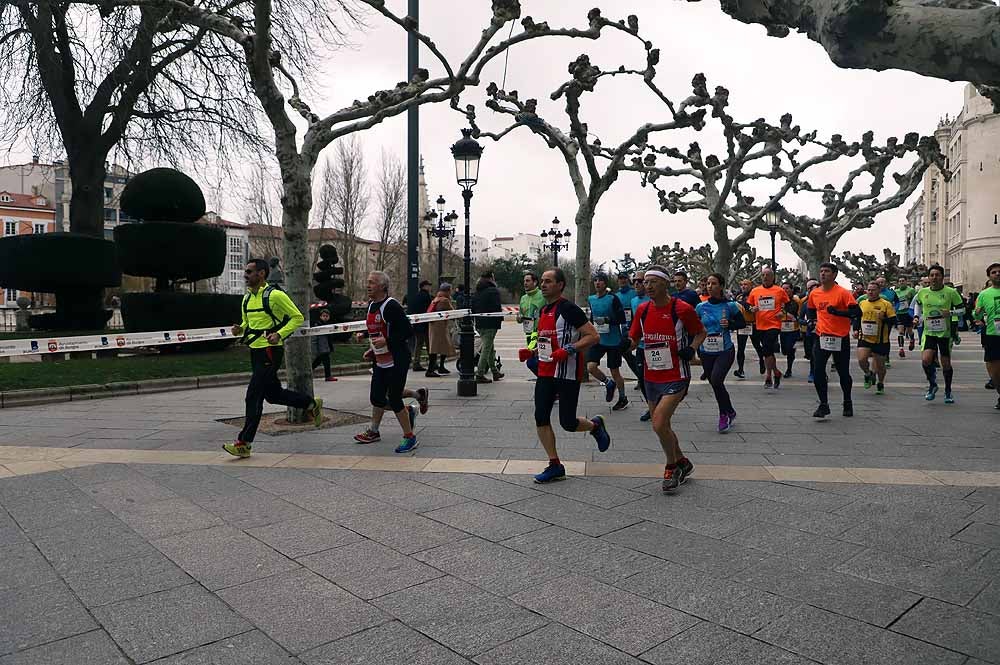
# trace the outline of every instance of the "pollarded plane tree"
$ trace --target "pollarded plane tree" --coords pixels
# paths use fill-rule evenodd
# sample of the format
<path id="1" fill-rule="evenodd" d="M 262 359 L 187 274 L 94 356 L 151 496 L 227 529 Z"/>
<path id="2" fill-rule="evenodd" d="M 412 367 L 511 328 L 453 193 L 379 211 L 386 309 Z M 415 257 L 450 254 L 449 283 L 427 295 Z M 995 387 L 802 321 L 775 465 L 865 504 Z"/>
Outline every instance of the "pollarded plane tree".
<path id="1" fill-rule="evenodd" d="M 667 267 L 671 270 L 684 270 L 691 280 L 696 280 L 716 271 L 717 252 L 711 243 L 698 247 L 682 248 L 678 241 L 671 245 L 654 246 L 650 249 L 648 261 L 643 265 L 658 264 Z M 755 280 L 759 278 L 762 268 L 770 262 L 758 255 L 757 250 L 746 243 L 735 248 L 731 262 L 731 266 L 727 279 L 727 286 L 733 286 L 743 279 Z"/>
<path id="2" fill-rule="evenodd" d="M 456 97 L 451 105 L 465 115 L 473 130 L 473 135 L 498 141 L 522 126 L 539 137 L 547 147 L 558 151 L 566 167 L 578 203 L 574 218 L 576 229 L 576 255 L 575 298 L 584 303 L 590 290 L 590 262 L 593 222 L 599 202 L 618 179 L 620 172 L 632 157 L 643 152 L 653 134 L 687 127 L 699 131 L 704 124 L 705 109 L 697 109 L 689 114 L 684 107 L 677 107 L 656 84 L 655 78 L 661 52 L 640 36 L 638 19 L 632 15 L 622 22 L 604 19 L 597 8 L 588 14 L 591 24 L 617 30 L 638 40 L 644 48 L 646 61 L 643 69 L 630 69 L 623 65 L 615 69 L 603 70 L 592 63 L 585 53 L 569 64 L 571 79 L 559 86 L 550 96 L 551 101 L 563 100 L 568 130 L 540 115 L 537 99 L 522 99 L 518 91 L 504 91 L 494 83 L 488 85 L 485 106 L 498 114 L 513 117 L 513 123 L 498 131 L 486 131 L 479 125 L 474 104 L 462 106 Z M 582 118 L 582 98 L 587 93 L 593 93 L 600 80 L 618 76 L 639 78 L 650 92 L 665 105 L 663 120 L 641 124 L 617 145 L 605 145 L 591 133 L 591 127 Z M 535 25 L 533 29 L 546 29 L 543 25 Z"/>
<path id="3" fill-rule="evenodd" d="M 274 147 L 282 183 L 283 260 L 288 294 L 302 310 L 308 309 L 311 271 L 307 234 L 312 198 L 313 173 L 321 152 L 337 139 L 368 129 L 415 106 L 450 100 L 467 87 L 478 85 L 483 68 L 513 46 L 536 39 L 550 37 L 598 39 L 606 23 L 592 18 L 585 28 L 553 28 L 526 17 L 519 32 L 499 41 L 495 39 L 504 27 L 522 16 L 518 0 L 493 0 L 491 20 L 459 64 L 453 65 L 413 18 L 392 13 L 383 0 L 358 0 L 358 4 L 416 37 L 440 70 L 435 77 L 423 68 L 410 80 L 398 83 L 394 88 L 379 90 L 345 108 L 321 116 L 303 97 L 301 84 L 317 54 L 294 61 L 286 57 L 285 41 L 277 38 L 273 30 L 290 4 L 317 23 L 329 16 L 324 0 L 291 3 L 268 0 L 234 0 L 224 3 L 214 0 L 91 0 L 103 4 L 128 4 L 171 9 L 182 22 L 229 38 L 241 52 L 251 88 L 273 129 Z M 301 337 L 289 340 L 286 363 L 290 388 L 312 394 L 312 373 L 307 341 Z M 314 26 L 307 20 L 302 29 L 308 33 Z"/>

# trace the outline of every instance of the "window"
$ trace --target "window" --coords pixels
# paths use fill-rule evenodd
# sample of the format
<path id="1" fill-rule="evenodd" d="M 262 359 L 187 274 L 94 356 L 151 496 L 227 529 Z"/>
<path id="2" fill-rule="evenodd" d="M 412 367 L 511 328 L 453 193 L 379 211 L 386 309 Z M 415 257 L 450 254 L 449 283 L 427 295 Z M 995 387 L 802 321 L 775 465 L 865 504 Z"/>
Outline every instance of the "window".
<path id="1" fill-rule="evenodd" d="M 11 303 L 16 302 L 17 296 L 17 291 L 11 288 L 5 289 L 6 300 Z"/>
<path id="2" fill-rule="evenodd" d="M 13 202 L 13 198 L 8 194 L 4 193 L 0 195 L 0 202 L 7 203 Z"/>
<path id="3" fill-rule="evenodd" d="M 43 223 L 35 223 L 33 226 L 33 234 L 44 234 L 46 230 L 46 225 Z"/>
<path id="4" fill-rule="evenodd" d="M 229 269 L 235 271 L 242 271 L 245 265 L 243 260 L 242 253 L 238 254 L 232 253 L 229 257 Z"/>
<path id="5" fill-rule="evenodd" d="M 243 249 L 242 244 L 241 238 L 237 237 L 229 237 L 229 247 L 230 253 L 237 253 L 242 254 Z"/>
<path id="6" fill-rule="evenodd" d="M 242 276 L 242 272 L 232 271 L 230 273 L 230 290 L 240 291 L 243 284 Z"/>
<path id="7" fill-rule="evenodd" d="M 6 221 L 4 224 L 4 235 L 15 235 L 17 232 L 17 223 L 12 221 Z"/>
<path id="8" fill-rule="evenodd" d="M 104 199 L 105 203 L 110 203 L 113 198 L 113 189 L 109 187 L 104 187 Z"/>
<path id="9" fill-rule="evenodd" d="M 113 208 L 104 208 L 104 221 L 109 222 L 117 222 L 117 211 Z"/>

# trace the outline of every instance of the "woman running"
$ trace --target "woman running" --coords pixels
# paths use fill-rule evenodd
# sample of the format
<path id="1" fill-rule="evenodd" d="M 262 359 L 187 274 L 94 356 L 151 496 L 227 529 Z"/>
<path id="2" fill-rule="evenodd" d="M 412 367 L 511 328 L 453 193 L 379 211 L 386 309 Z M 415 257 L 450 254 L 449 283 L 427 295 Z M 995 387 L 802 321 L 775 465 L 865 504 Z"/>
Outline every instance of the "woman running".
<path id="1" fill-rule="evenodd" d="M 728 392 L 724 384 L 726 376 L 733 364 L 736 352 L 730 331 L 744 328 L 746 324 L 740 306 L 724 296 L 725 279 L 720 273 L 710 273 L 707 284 L 709 299 L 697 305 L 696 311 L 707 332 L 707 336 L 699 349 L 704 371 L 708 378 L 719 407 L 719 415 L 718 432 L 723 433 L 730 431 L 736 415 Z"/>

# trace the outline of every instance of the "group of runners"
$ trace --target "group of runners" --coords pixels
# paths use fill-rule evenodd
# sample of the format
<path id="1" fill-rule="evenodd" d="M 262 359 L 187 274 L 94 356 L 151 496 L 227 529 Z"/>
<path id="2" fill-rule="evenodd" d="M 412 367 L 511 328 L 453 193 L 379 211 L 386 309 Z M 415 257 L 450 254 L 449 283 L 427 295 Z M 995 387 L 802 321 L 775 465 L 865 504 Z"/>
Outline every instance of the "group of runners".
<path id="1" fill-rule="evenodd" d="M 902 281 L 892 290 L 881 279 L 870 282 L 860 297 L 837 284 L 838 266 L 825 262 L 800 296 L 791 284 L 776 285 L 774 271 L 764 268 L 759 286 L 743 282 L 735 294 L 728 293 L 725 276 L 713 272 L 698 283 L 700 293 L 687 287 L 688 275 L 656 264 L 634 274 L 618 274 L 618 289 L 609 289 L 607 275 L 596 275 L 588 312 L 563 296 L 567 277 L 559 268 L 525 275 L 525 292 L 518 318 L 524 327 L 525 345 L 517 355 L 537 377 L 534 388 L 535 426 L 549 463 L 534 479 L 543 484 L 567 477 L 558 454 L 550 413 L 558 406 L 559 426 L 566 431 L 590 433 L 602 453 L 612 445 L 603 415 L 588 419 L 577 416 L 581 384 L 587 372 L 604 386 L 606 399 L 617 412 L 629 407 L 621 367 L 623 360 L 635 375 L 647 407 L 639 420 L 650 421 L 665 455 L 662 491 L 672 494 L 695 471 L 671 425 L 674 414 L 689 391 L 693 364 L 702 366 L 702 378 L 710 382 L 719 410 L 718 432 L 730 432 L 738 416 L 725 384 L 734 363 L 739 366 L 733 375 L 743 380 L 746 340 L 757 349 L 765 390 L 780 390 L 782 378 L 791 376 L 797 341 L 802 340 L 819 403 L 813 416 L 820 419 L 830 415 L 827 368 L 832 362 L 843 394 L 842 415 L 853 417 L 851 365 L 852 338 L 857 339 L 857 361 L 865 376 L 865 386 L 883 394 L 893 329 L 897 331 L 898 354 L 905 357 L 904 343 L 915 348 L 914 329 L 919 337 L 922 365 L 928 381 L 927 400 L 936 399 L 938 366 L 944 377 L 945 403 L 953 403 L 951 349 L 958 337 L 957 322 L 964 300 L 956 290 L 944 284 L 944 269 L 933 265 L 919 291 Z M 390 296 L 389 276 L 375 271 L 367 277 L 366 358 L 372 362 L 371 424 L 354 438 L 363 445 L 380 441 L 379 425 L 387 408 L 393 412 L 404 435 L 396 453 L 409 453 L 419 446 L 413 428 L 418 409 L 404 404 L 405 397 L 415 399 L 421 414 L 428 410 L 428 390 L 405 388 L 411 359 L 412 327 L 401 305 Z M 268 287 L 266 261 L 249 262 L 243 319 L 233 335 L 257 335 L 250 343 L 253 374 L 247 393 L 247 423 L 236 442 L 223 447 L 233 455 L 248 457 L 264 401 L 306 409 L 320 423 L 322 402 L 281 388 L 277 376 L 281 344 L 303 320 L 286 294 Z M 982 332 L 986 365 L 993 385 L 1000 388 L 1000 262 L 988 267 L 989 284 L 977 297 L 972 312 L 973 325 Z M 787 358 L 784 373 L 776 364 L 779 351 Z M 610 378 L 600 370 L 602 360 L 608 367 Z"/>

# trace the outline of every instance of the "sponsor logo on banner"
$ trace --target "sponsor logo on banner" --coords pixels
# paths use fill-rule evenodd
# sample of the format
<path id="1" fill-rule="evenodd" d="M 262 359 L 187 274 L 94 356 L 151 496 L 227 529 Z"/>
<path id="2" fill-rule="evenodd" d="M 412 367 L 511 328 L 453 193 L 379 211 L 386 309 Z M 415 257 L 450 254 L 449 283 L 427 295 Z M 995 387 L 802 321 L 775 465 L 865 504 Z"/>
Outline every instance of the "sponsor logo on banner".
<path id="1" fill-rule="evenodd" d="M 107 346 L 109 345 L 109 341 L 107 337 L 103 336 L 101 338 L 101 345 L 103 346 Z"/>
<path id="2" fill-rule="evenodd" d="M 121 348 L 121 347 L 125 347 L 126 343 L 126 338 L 123 336 L 117 336 L 115 342 L 116 340 L 116 345 Z"/>
<path id="3" fill-rule="evenodd" d="M 220 336 L 225 337 L 227 333 L 225 328 L 220 328 L 219 331 Z"/>
<path id="4" fill-rule="evenodd" d="M 30 344 L 30 348 L 32 352 L 36 352 L 39 350 L 39 346 L 37 340 L 31 340 Z"/>
<path id="5" fill-rule="evenodd" d="M 187 340 L 187 336 L 185 332 L 179 332 L 177 335 L 177 339 L 179 342 L 183 342 Z"/>
<path id="6" fill-rule="evenodd" d="M 50 340 L 47 345 L 48 349 L 50 352 L 54 352 L 58 350 L 58 342 L 55 340 Z"/>
<path id="7" fill-rule="evenodd" d="M 163 339 L 166 341 L 170 341 L 171 338 L 170 333 L 171 332 L 164 332 L 163 335 Z"/>

